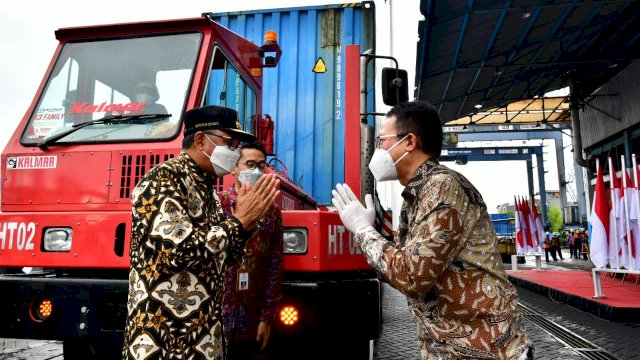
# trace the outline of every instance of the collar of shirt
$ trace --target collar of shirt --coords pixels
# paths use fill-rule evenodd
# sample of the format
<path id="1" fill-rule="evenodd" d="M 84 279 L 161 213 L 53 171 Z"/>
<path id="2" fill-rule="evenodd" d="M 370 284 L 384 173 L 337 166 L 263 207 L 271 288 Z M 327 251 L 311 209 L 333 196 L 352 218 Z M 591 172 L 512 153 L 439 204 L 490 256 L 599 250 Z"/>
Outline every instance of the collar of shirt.
<path id="1" fill-rule="evenodd" d="M 193 177 L 199 182 L 204 183 L 208 187 L 212 188 L 214 183 L 214 177 L 210 175 L 206 172 L 185 152 L 181 151 L 177 158 L 177 160 L 184 168 L 188 169 L 189 173 Z"/>
<path id="2" fill-rule="evenodd" d="M 433 168 L 439 165 L 438 159 L 429 159 L 422 164 L 418 168 L 401 194 L 404 199 L 408 202 L 412 202 L 414 198 L 418 195 L 421 188 L 429 174 Z"/>

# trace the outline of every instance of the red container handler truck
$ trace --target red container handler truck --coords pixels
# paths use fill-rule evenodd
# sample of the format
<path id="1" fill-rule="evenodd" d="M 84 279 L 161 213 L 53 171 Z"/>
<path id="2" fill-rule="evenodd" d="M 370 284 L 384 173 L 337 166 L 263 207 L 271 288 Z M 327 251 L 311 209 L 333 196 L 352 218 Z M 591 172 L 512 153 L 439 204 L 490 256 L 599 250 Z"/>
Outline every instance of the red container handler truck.
<path id="1" fill-rule="evenodd" d="M 265 93 L 278 90 L 265 88 L 264 78 L 289 71 L 281 65 L 296 55 L 281 33 L 282 49 L 270 32 L 267 43 L 259 45 L 219 24 L 211 13 L 198 18 L 59 29 L 55 34 L 59 44 L 32 102 L 3 151 L 1 160 L 0 251 L 0 337 L 61 340 L 66 359 L 113 358 L 120 351 L 126 314 L 131 220 L 130 192 L 151 167 L 178 154 L 182 138 L 182 116 L 186 110 L 203 105 L 216 104 L 237 109 L 242 127 L 257 134 L 264 144 L 274 144 L 269 135 L 275 132 L 274 157 L 287 152 L 278 133 L 305 123 L 307 114 L 298 111 L 291 120 L 265 102 Z M 380 283 L 336 215 L 290 177 L 293 173 L 274 166 L 271 170 L 280 176 L 282 193 L 279 199 L 285 227 L 285 278 L 282 316 L 295 313 L 295 322 L 274 319 L 271 341 L 280 358 L 311 358 L 313 354 L 329 354 L 334 358 L 368 358 L 371 340 L 379 337 L 381 318 Z M 367 74 L 360 44 L 356 41 L 335 48 L 339 55 L 325 69 L 334 72 L 330 81 L 339 92 L 333 94 L 334 130 L 344 140 L 330 158 L 333 173 L 359 193 L 372 192 L 372 180 L 360 175 L 372 150 L 373 128 L 366 115 L 373 103 L 366 107 L 367 89 L 361 99 L 361 88 L 372 88 L 372 74 Z M 332 16 L 333 30 L 321 23 L 319 29 L 342 32 L 341 5 L 334 8 L 293 10 L 319 17 Z M 374 15 L 372 4 L 351 4 L 359 13 L 359 24 L 374 22 L 360 20 Z M 155 99 L 138 99 L 135 95 L 140 83 L 155 90 Z M 309 161 L 322 157 L 317 144 L 302 154 Z M 217 183 L 217 191 L 229 187 L 232 179 L 224 178 Z M 273 127 L 272 117 L 276 127 L 265 135 L 258 129 Z M 273 81 L 287 81 L 280 74 Z"/>

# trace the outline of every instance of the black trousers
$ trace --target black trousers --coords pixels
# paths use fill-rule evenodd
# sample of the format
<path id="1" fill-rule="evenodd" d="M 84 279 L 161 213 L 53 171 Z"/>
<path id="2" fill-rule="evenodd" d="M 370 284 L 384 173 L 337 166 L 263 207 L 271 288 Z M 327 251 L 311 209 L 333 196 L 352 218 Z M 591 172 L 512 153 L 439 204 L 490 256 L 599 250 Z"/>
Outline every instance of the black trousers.
<path id="1" fill-rule="evenodd" d="M 555 249 L 551 248 L 549 249 L 544 249 L 545 251 L 545 256 L 547 263 L 549 260 L 549 255 L 551 252 L 552 257 L 554 261 L 557 261 Z"/>

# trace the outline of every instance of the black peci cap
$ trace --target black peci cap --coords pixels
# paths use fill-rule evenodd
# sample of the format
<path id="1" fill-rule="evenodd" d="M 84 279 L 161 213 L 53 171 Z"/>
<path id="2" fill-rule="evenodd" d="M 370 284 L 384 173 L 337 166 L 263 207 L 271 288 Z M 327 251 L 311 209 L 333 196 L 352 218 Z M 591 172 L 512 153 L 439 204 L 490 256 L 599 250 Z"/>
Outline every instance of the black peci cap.
<path id="1" fill-rule="evenodd" d="M 199 131 L 204 131 L 217 129 L 226 131 L 233 135 L 237 135 L 242 142 L 255 142 L 257 137 L 243 130 L 238 120 L 238 114 L 234 109 L 212 105 L 198 108 L 193 108 L 185 113 L 184 122 L 184 136 L 188 136 L 194 134 Z"/>

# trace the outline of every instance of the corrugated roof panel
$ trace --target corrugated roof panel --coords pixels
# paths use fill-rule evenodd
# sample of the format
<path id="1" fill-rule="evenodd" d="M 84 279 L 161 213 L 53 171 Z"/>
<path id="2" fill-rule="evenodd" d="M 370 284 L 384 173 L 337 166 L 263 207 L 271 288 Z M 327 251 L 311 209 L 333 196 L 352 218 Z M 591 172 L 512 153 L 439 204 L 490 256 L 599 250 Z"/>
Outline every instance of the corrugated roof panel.
<path id="1" fill-rule="evenodd" d="M 587 94 L 600 86 L 632 61 L 640 56 L 640 1 L 519 0 L 509 1 L 485 0 L 474 1 L 462 0 L 423 0 L 419 6 L 426 19 L 421 26 L 420 52 L 417 61 L 418 98 L 429 101 L 444 109 L 446 103 L 456 103 L 482 100 L 484 108 L 507 103 L 567 86 L 569 82 L 568 73 L 580 82 L 579 92 Z M 493 68 L 493 78 L 476 69 L 477 75 L 469 78 L 466 93 L 460 94 L 461 82 L 468 78 L 457 73 L 461 70 L 480 66 Z M 440 114 L 443 121 L 452 120 L 473 107 L 464 103 L 454 111 L 449 105 Z M 442 88 L 442 74 L 448 74 Z"/>

